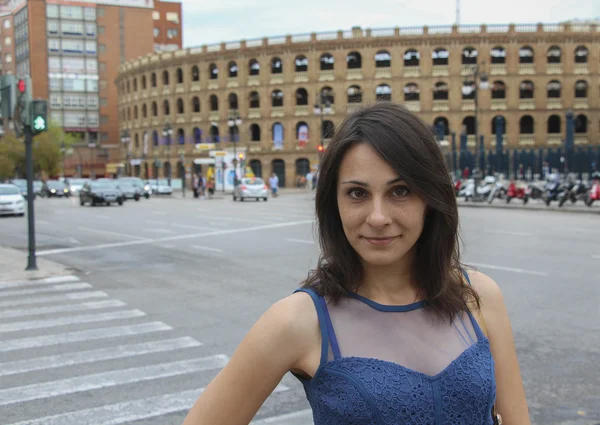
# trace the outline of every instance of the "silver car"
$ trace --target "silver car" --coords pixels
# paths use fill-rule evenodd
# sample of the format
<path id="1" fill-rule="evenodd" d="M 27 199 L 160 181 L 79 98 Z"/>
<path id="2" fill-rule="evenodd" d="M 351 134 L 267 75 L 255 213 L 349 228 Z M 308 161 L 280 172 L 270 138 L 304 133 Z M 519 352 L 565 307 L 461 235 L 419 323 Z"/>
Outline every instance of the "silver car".
<path id="1" fill-rule="evenodd" d="M 250 178 L 242 178 L 239 182 L 235 187 L 233 193 L 233 199 L 234 201 L 238 200 L 243 201 L 249 198 L 254 199 L 258 202 L 261 198 L 265 201 L 269 200 L 268 199 L 268 187 L 262 179 L 263 178 L 254 177 Z"/>

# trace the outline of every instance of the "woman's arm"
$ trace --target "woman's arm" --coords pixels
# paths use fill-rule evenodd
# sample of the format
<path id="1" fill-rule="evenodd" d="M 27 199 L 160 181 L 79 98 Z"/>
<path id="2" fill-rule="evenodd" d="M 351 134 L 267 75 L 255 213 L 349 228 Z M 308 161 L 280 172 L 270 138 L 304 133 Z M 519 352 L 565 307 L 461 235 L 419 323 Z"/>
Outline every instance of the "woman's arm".
<path id="1" fill-rule="evenodd" d="M 312 300 L 308 294 L 296 293 L 274 304 L 255 324 L 241 343 L 227 365 L 208 386 L 187 415 L 183 425 L 247 425 L 287 372 L 294 367 L 308 352 L 314 339 L 314 333 L 319 331 L 318 318 Z"/>
<path id="2" fill-rule="evenodd" d="M 481 324 L 481 314 L 483 314 L 494 361 L 497 390 L 496 401 L 496 407 L 498 412 L 502 417 L 504 425 L 529 425 L 530 421 L 526 399 L 518 362 L 511 325 L 501 291 L 496 282 L 486 275 L 479 272 L 468 272 L 474 288 L 481 298 L 481 311 L 476 314 L 477 320 Z"/>

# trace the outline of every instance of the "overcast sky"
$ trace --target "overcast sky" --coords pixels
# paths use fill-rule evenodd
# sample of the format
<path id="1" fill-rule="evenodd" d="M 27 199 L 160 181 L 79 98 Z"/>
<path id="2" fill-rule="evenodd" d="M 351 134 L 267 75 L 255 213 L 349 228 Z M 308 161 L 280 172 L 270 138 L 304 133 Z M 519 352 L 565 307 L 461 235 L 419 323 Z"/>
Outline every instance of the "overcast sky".
<path id="1" fill-rule="evenodd" d="M 456 0 L 181 0 L 183 7 L 184 47 L 269 36 L 347 29 L 357 25 L 366 28 L 399 27 L 430 25 L 449 25 L 455 22 Z M 600 0 L 461 0 L 461 24 L 473 24 L 558 22 L 571 19 L 600 19 Z"/>

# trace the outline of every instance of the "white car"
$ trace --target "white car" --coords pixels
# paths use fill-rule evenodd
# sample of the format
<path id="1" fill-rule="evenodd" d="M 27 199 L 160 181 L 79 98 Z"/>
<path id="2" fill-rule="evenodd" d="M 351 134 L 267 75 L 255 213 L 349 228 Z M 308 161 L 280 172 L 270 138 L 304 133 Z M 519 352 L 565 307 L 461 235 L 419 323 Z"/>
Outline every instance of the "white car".
<path id="1" fill-rule="evenodd" d="M 0 215 L 14 215 L 23 216 L 25 213 L 25 201 L 20 189 L 16 185 L 10 184 L 0 184 Z"/>
<path id="2" fill-rule="evenodd" d="M 253 177 L 249 178 L 242 178 L 240 182 L 235 186 L 233 193 L 233 199 L 235 202 L 238 198 L 241 202 L 249 198 L 254 199 L 258 202 L 261 198 L 265 201 L 269 200 L 268 199 L 268 187 L 262 179 L 257 177 Z"/>
<path id="3" fill-rule="evenodd" d="M 89 179 L 81 178 L 74 178 L 72 179 L 68 179 L 68 185 L 70 190 L 73 195 L 77 195 L 80 192 L 84 185 L 90 181 Z"/>

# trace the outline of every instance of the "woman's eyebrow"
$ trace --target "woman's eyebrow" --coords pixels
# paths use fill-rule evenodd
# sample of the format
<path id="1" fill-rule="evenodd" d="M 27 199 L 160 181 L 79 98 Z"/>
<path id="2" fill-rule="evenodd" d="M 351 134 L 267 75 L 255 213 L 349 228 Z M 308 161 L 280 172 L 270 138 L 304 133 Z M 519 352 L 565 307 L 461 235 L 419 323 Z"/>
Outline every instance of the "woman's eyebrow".
<path id="1" fill-rule="evenodd" d="M 366 182 L 362 182 L 357 180 L 349 180 L 341 183 L 342 184 L 352 184 L 367 187 L 370 185 Z M 397 183 L 403 181 L 403 177 L 398 177 L 396 178 L 391 180 L 387 182 L 387 185 L 389 185 Z"/>

